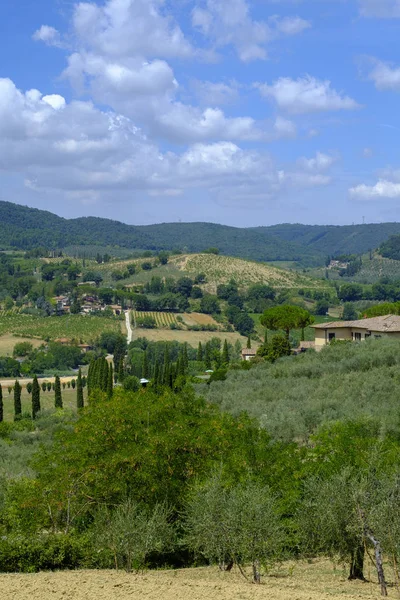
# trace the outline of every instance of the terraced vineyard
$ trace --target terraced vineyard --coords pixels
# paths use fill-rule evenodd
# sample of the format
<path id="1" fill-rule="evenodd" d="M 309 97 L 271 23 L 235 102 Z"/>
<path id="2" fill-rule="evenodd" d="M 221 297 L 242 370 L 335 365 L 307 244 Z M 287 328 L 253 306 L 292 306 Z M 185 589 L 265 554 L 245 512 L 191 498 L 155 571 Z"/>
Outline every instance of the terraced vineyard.
<path id="1" fill-rule="evenodd" d="M 164 312 L 146 311 L 135 311 L 134 316 L 135 320 L 147 317 L 151 317 L 155 320 L 157 328 L 169 328 L 171 324 L 175 323 L 178 326 L 177 315 L 173 313 Z"/>

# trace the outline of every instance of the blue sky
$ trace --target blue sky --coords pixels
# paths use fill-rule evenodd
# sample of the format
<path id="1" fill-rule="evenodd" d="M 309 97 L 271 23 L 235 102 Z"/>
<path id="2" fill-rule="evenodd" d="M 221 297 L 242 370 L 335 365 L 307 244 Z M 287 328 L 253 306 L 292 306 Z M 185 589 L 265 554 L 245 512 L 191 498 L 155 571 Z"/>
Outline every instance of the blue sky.
<path id="1" fill-rule="evenodd" d="M 211 221 L 237 226 L 252 226 L 288 222 L 340 224 L 399 220 L 400 174 L 398 102 L 400 97 L 400 0 L 108 0 L 89 3 L 64 0 L 16 0 L 0 4 L 0 199 L 42 208 L 69 217 L 88 215 L 102 216 L 136 224 L 172 221 Z"/>

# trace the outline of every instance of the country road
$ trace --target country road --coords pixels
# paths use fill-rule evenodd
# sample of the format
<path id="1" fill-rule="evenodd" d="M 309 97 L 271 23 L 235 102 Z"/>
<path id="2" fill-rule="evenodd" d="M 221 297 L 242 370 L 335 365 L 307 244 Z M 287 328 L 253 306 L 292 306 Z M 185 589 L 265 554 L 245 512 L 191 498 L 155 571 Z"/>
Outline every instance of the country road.
<path id="1" fill-rule="evenodd" d="M 125 317 L 127 332 L 127 341 L 128 345 L 132 342 L 133 336 L 133 331 L 131 325 L 130 316 L 130 312 L 128 309 L 125 313 Z"/>

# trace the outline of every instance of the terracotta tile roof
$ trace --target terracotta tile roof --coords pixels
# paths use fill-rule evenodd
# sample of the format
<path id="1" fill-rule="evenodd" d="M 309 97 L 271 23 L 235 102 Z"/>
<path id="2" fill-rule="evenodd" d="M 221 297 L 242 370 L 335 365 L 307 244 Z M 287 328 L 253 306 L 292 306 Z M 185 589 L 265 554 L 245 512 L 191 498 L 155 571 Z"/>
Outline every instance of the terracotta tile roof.
<path id="1" fill-rule="evenodd" d="M 336 321 L 310 326 L 316 329 L 348 328 L 354 328 L 363 329 L 381 332 L 400 332 L 400 316 L 396 315 L 386 315 L 383 316 L 351 321 Z"/>
<path id="2" fill-rule="evenodd" d="M 256 349 L 250 348 L 243 348 L 242 351 L 242 355 L 252 356 L 256 356 Z"/>

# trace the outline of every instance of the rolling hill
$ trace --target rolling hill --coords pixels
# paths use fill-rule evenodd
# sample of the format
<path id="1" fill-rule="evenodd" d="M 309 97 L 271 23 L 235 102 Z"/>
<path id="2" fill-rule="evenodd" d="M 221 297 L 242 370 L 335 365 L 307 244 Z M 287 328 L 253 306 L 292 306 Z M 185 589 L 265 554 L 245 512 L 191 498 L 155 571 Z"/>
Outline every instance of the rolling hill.
<path id="1" fill-rule="evenodd" d="M 317 226 L 284 224 L 267 227 L 239 228 L 211 223 L 168 223 L 145 226 L 128 225 L 117 221 L 93 217 L 66 219 L 52 213 L 7 202 L 0 202 L 0 248 L 7 249 L 12 248 L 26 250 L 40 246 L 54 249 L 74 245 L 88 245 L 118 246 L 122 248 L 148 250 L 178 249 L 188 252 L 200 252 L 211 246 L 217 246 L 223 254 L 261 261 L 294 261 L 303 266 L 323 265 L 327 255 L 347 253 L 362 253 L 379 246 L 392 235 L 400 233 L 400 223 L 390 223 L 346 226 Z"/>

